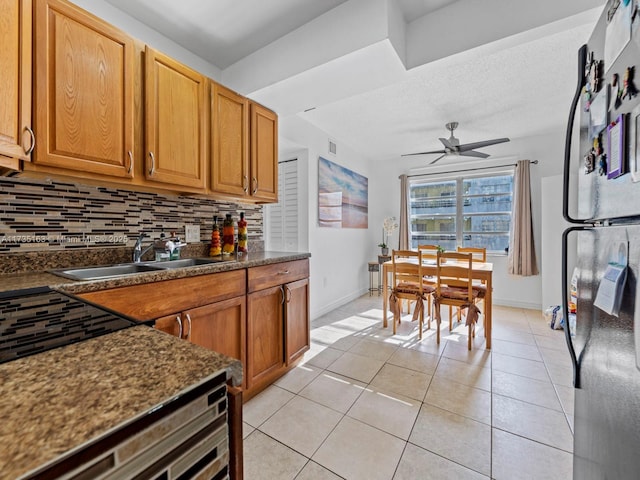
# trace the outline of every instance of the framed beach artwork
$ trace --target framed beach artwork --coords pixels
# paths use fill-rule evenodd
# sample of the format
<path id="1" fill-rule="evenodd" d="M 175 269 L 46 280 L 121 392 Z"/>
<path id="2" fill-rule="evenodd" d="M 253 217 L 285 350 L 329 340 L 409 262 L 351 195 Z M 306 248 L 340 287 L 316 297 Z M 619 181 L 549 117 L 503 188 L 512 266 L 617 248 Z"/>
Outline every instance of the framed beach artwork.
<path id="1" fill-rule="evenodd" d="M 326 159 L 319 157 L 318 188 L 319 226 L 333 228 L 368 228 L 368 178 Z"/>

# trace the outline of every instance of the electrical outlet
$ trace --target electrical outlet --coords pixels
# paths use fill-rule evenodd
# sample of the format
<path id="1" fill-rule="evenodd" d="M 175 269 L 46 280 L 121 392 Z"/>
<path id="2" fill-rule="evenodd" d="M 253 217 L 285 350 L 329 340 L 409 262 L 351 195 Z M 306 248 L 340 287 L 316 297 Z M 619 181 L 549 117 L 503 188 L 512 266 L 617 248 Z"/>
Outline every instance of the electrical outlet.
<path id="1" fill-rule="evenodd" d="M 195 243 L 200 242 L 200 225 L 185 225 L 185 241 L 188 243 Z"/>

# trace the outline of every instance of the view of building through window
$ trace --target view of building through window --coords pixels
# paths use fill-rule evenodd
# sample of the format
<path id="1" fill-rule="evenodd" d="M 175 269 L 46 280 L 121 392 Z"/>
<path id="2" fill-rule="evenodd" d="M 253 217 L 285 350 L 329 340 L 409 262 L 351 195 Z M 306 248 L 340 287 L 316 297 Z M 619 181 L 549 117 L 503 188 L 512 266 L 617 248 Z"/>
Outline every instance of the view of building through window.
<path id="1" fill-rule="evenodd" d="M 410 186 L 410 224 L 411 247 L 415 249 L 422 244 L 440 245 L 447 250 L 455 250 L 458 245 L 469 247 L 485 247 L 488 252 L 504 252 L 508 246 L 512 204 L 513 182 L 513 174 L 503 174 L 497 175 L 473 177 L 461 177 L 449 180 L 436 180 L 412 179 Z"/>

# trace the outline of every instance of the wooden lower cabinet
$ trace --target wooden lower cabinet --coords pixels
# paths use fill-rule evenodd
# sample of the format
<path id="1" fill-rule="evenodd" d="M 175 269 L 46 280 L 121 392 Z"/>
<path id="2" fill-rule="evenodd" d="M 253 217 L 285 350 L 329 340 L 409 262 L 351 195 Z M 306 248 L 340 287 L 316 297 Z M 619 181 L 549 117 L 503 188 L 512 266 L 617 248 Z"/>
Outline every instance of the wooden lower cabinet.
<path id="1" fill-rule="evenodd" d="M 251 293 L 247 297 L 248 312 L 247 325 L 247 361 L 245 371 L 246 386 L 249 390 L 269 383 L 278 376 L 284 365 L 283 346 L 284 331 L 283 326 L 283 301 L 284 292 L 281 286 L 277 286 Z"/>
<path id="2" fill-rule="evenodd" d="M 285 293 L 285 359 L 287 366 L 292 364 L 296 360 L 302 356 L 310 347 L 309 297 L 309 279 L 304 279 L 284 285 Z"/>
<path id="3" fill-rule="evenodd" d="M 245 297 L 243 296 L 191 309 L 159 318 L 154 321 L 154 328 L 158 329 L 206 348 L 240 360 L 244 366 L 246 362 L 245 349 L 246 339 L 245 330 L 246 318 Z"/>

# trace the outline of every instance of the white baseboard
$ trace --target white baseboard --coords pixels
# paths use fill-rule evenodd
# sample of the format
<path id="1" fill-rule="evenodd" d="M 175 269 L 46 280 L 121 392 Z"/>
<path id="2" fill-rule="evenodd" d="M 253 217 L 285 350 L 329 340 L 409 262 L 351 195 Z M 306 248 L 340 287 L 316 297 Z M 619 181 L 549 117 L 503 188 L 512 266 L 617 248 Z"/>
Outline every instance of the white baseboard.
<path id="1" fill-rule="evenodd" d="M 510 299 L 498 299 L 494 298 L 492 302 L 494 306 L 495 305 L 505 306 L 514 308 L 518 308 L 538 310 L 542 311 L 542 305 L 538 303 L 528 302 L 522 302 L 514 301 Z"/>
<path id="2" fill-rule="evenodd" d="M 368 287 L 367 287 L 342 297 L 332 302 L 321 307 L 319 310 L 310 312 L 311 321 L 312 321 L 328 313 L 333 310 L 354 300 L 358 298 L 368 292 Z"/>

